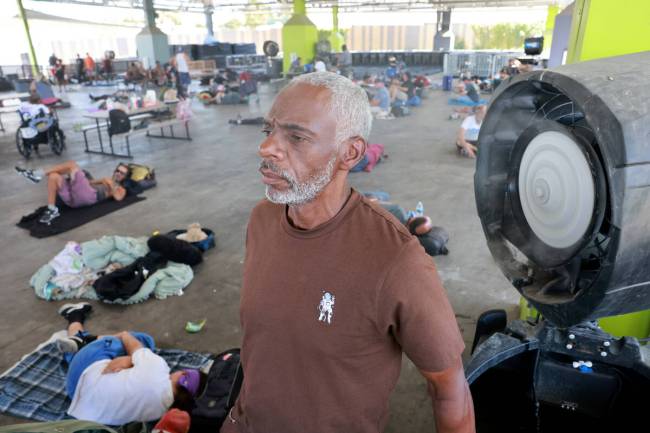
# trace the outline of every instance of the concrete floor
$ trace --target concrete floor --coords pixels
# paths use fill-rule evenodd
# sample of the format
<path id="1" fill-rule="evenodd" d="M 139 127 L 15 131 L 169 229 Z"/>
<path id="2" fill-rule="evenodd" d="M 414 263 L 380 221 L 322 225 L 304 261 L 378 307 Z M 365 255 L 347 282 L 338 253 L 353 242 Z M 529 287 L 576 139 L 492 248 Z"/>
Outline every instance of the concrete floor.
<path id="1" fill-rule="evenodd" d="M 153 299 L 141 304 L 127 307 L 95 304 L 95 313 L 88 323 L 89 329 L 107 334 L 130 328 L 150 333 L 161 347 L 177 347 L 189 350 L 218 352 L 240 344 L 238 309 L 246 222 L 251 209 L 264 194 L 257 170 L 257 147 L 262 137 L 258 126 L 231 127 L 226 121 L 240 113 L 244 116 L 261 116 L 270 106 L 274 94 L 266 87 L 261 90 L 261 105 L 205 107 L 194 101 L 195 118 L 191 122 L 192 142 L 137 139 L 132 147 L 136 161 L 155 167 L 158 178 L 158 187 L 146 192 L 146 200 L 61 235 L 41 240 L 31 238 L 26 231 L 14 226 L 17 221 L 45 201 L 45 186 L 32 184 L 14 173 L 13 166 L 26 163 L 16 150 L 14 139 L 16 120 L 10 115 L 3 117 L 8 132 L 0 133 L 0 241 L 0 372 L 65 325 L 56 312 L 60 304 L 37 299 L 29 285 L 30 276 L 57 253 L 68 240 L 83 241 L 111 234 L 142 236 L 157 230 L 166 231 L 197 221 L 216 232 L 217 248 L 208 252 L 203 263 L 195 269 L 195 278 L 183 296 L 160 301 Z M 432 91 L 422 106 L 408 118 L 375 121 L 370 141 L 384 144 L 390 157 L 371 173 L 357 173 L 350 176 L 351 185 L 360 190 L 383 190 L 390 193 L 393 201 L 411 210 L 420 200 L 436 225 L 446 228 L 450 234 L 449 255 L 435 258 L 467 346 L 471 345 L 476 319 L 481 312 L 493 308 L 506 308 L 512 316 L 519 297 L 497 268 L 487 248 L 476 211 L 473 188 L 474 160 L 458 158 L 452 141 L 460 121 L 448 121 L 447 93 Z M 424 381 L 411 363 L 405 360 L 401 378 L 391 399 L 391 418 L 387 432 L 424 432 L 433 429 L 432 412 Z M 80 116 L 88 103 L 85 90 L 70 91 L 64 96 L 73 103 L 73 108 L 60 111 L 61 124 L 67 136 L 67 150 L 59 158 L 43 147 L 42 157 L 34 157 L 25 165 L 34 168 L 74 159 L 97 176 L 109 175 L 119 159 L 84 153 L 82 135 L 73 131 L 73 124 L 83 122 Z M 186 320 L 208 318 L 202 333 L 190 335 L 183 330 Z M 0 425 L 21 421 L 0 416 Z"/>

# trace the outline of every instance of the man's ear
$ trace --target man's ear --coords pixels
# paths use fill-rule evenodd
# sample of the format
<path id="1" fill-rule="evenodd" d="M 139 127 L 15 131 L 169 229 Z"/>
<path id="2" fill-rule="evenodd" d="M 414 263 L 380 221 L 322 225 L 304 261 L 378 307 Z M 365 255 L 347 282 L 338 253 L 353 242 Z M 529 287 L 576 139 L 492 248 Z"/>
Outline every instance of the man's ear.
<path id="1" fill-rule="evenodd" d="M 348 139 L 342 143 L 341 148 L 340 168 L 347 171 L 351 170 L 364 157 L 367 146 L 366 140 L 362 137 L 356 136 Z"/>

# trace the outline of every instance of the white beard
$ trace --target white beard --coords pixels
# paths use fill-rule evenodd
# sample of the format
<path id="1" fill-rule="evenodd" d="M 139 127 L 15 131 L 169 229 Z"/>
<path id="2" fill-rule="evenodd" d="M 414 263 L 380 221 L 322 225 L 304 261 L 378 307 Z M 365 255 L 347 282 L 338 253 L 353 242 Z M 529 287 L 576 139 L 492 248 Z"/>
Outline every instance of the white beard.
<path id="1" fill-rule="evenodd" d="M 284 170 L 272 170 L 278 175 L 288 182 L 289 186 L 287 190 L 281 191 L 274 188 L 270 185 L 266 185 L 265 195 L 267 199 L 273 203 L 279 204 L 296 205 L 302 205 L 313 201 L 332 180 L 335 163 L 338 155 L 334 153 L 326 165 L 320 170 L 309 176 L 305 181 L 301 182 Z"/>

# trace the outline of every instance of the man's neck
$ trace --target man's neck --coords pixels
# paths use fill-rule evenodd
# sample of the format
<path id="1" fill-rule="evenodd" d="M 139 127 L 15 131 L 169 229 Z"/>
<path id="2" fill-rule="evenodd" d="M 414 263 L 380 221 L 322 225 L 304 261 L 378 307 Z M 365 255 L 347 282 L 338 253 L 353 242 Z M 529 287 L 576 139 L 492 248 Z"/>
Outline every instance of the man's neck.
<path id="1" fill-rule="evenodd" d="M 316 199 L 309 203 L 298 206 L 289 206 L 288 215 L 291 224 L 298 229 L 309 230 L 325 223 L 336 216 L 345 205 L 351 193 L 351 189 L 347 182 L 341 187 L 332 183 L 326 187 Z"/>

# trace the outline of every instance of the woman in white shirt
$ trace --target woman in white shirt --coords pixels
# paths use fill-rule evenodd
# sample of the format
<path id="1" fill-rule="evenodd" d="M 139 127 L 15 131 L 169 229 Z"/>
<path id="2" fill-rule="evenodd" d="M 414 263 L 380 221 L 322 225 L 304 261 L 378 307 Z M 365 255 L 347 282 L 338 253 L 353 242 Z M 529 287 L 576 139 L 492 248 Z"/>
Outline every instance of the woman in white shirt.
<path id="1" fill-rule="evenodd" d="M 473 114 L 464 119 L 457 134 L 456 146 L 459 153 L 464 156 L 468 157 L 475 158 L 478 150 L 478 139 L 481 126 L 486 113 L 486 105 L 479 105 L 481 106 L 474 107 Z"/>
<path id="2" fill-rule="evenodd" d="M 93 336 L 85 331 L 83 324 L 92 307 L 89 303 L 65 304 L 58 312 L 68 320 L 68 338 L 61 340 L 69 366 L 65 389 L 72 400 L 67 413 L 75 418 L 110 425 L 122 425 L 133 421 L 144 422 L 158 420 L 171 406 L 187 411 L 191 410 L 194 398 L 205 384 L 205 375 L 197 370 L 181 370 L 170 374 L 170 368 L 162 358 L 154 353 L 154 342 L 151 336 L 141 333 L 131 333 L 124 331 L 114 336 Z"/>

